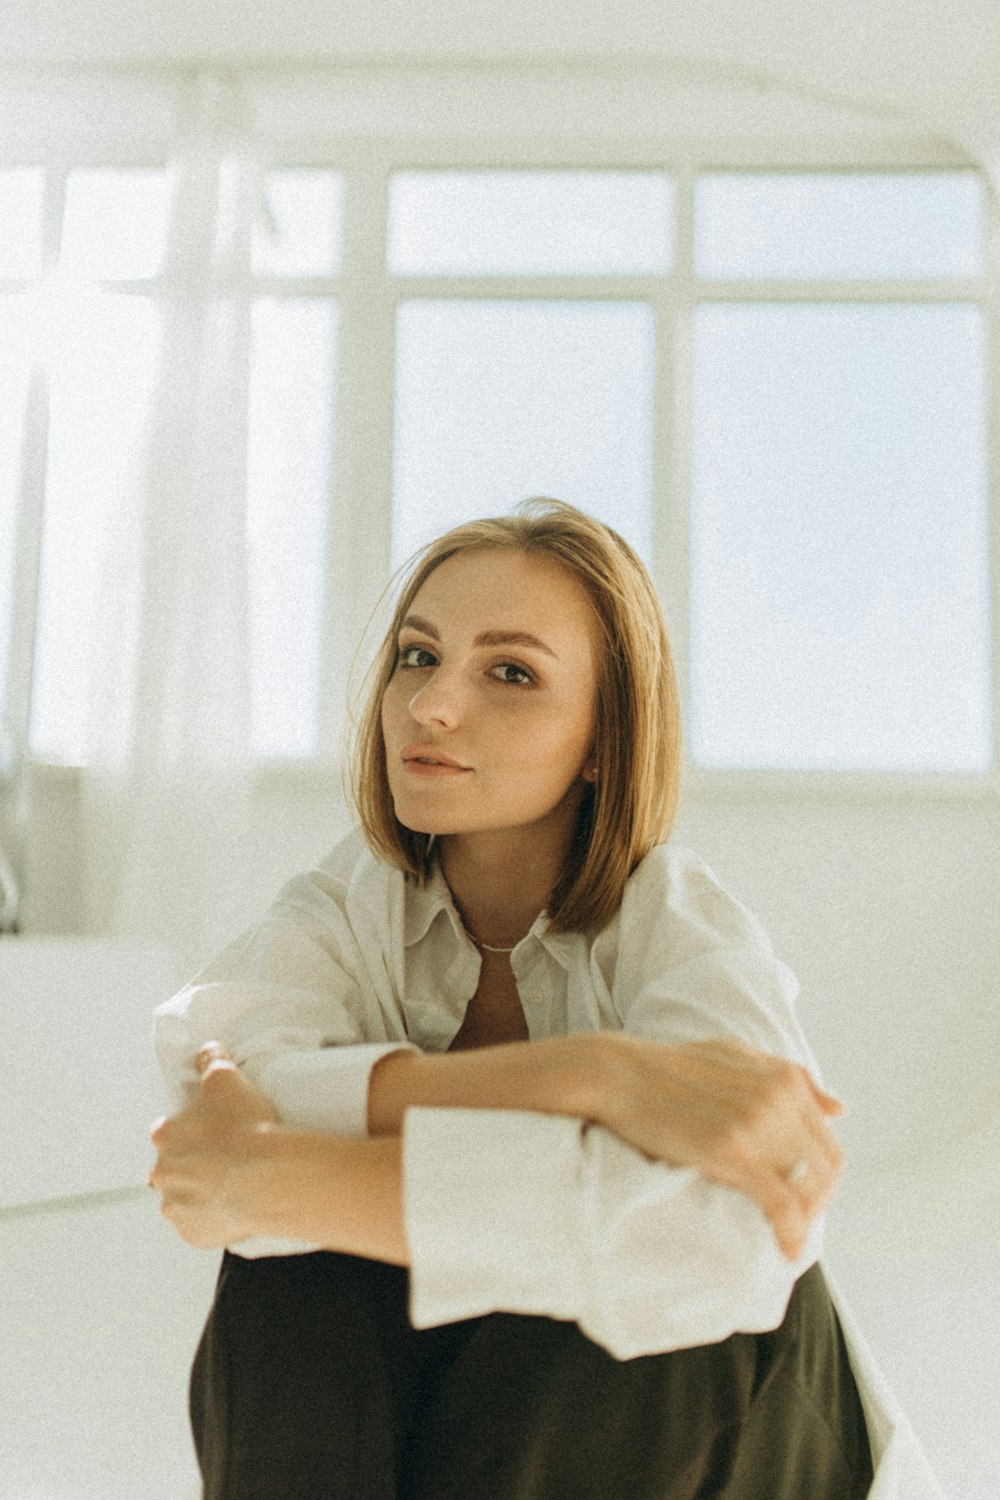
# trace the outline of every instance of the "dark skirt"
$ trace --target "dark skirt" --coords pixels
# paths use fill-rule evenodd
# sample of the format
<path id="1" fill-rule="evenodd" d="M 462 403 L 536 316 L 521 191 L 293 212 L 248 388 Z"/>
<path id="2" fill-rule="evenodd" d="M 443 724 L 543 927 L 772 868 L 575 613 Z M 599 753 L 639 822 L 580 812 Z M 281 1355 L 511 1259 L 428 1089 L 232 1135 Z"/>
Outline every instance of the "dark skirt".
<path id="1" fill-rule="evenodd" d="M 738 1334 L 716 1344 L 617 1361 L 568 1322 L 499 1313 L 418 1332 L 407 1323 L 407 1271 L 381 1263 L 330 1253 L 250 1260 L 227 1254 L 191 1375 L 191 1417 L 206 1500 L 696 1500 L 861 1500 L 871 1486 L 872 1468 L 864 1416 L 838 1321 L 819 1265 L 799 1278 L 781 1328 L 766 1334 Z"/>

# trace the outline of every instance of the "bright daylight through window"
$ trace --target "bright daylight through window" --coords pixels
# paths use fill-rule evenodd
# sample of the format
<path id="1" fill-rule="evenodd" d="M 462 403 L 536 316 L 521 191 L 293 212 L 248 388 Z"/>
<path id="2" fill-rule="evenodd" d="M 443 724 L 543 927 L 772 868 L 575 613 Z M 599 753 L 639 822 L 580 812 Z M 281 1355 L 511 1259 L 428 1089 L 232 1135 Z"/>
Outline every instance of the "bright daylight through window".
<path id="1" fill-rule="evenodd" d="M 359 409 L 342 340 L 363 335 L 372 302 L 391 308 L 393 335 L 373 394 L 392 409 L 391 484 L 364 504 L 389 516 L 385 575 L 433 532 L 533 494 L 555 494 L 593 511 L 629 537 L 666 588 L 667 559 L 684 547 L 687 758 L 703 769 L 980 774 L 993 766 L 987 415 L 990 397 L 984 257 L 986 202 L 979 177 L 967 171 L 703 171 L 686 187 L 670 170 L 415 169 L 388 171 L 377 210 L 354 194 L 348 168 L 276 169 L 267 174 L 252 251 L 238 289 L 252 348 L 247 373 L 247 511 L 254 748 L 263 759 L 331 759 L 338 752 L 329 705 L 346 686 L 328 641 L 354 637 L 364 620 L 340 620 L 330 572 L 331 519 L 350 476 L 340 472 L 341 426 Z M 173 293 L 168 169 L 0 169 L 0 695 L 34 636 L 33 752 L 77 764 L 86 757 L 88 704 L 105 555 L 127 487 L 136 483 L 157 390 L 164 312 Z M 386 233 L 368 252 L 381 277 L 353 278 L 343 250 L 352 212 Z M 29 498 L 44 484 L 37 591 L 25 584 Z"/>

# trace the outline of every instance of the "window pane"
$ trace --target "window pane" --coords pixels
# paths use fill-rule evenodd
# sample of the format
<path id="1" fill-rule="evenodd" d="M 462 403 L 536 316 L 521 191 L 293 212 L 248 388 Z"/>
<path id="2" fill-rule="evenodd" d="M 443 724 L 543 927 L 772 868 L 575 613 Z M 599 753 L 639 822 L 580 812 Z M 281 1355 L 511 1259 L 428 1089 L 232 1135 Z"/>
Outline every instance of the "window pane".
<path id="1" fill-rule="evenodd" d="M 269 172 L 266 181 L 266 201 L 269 224 L 255 228 L 253 252 L 253 269 L 256 274 L 279 276 L 317 276 L 330 275 L 340 270 L 342 249 L 343 182 L 341 174 L 322 170 L 292 169 Z"/>
<path id="2" fill-rule="evenodd" d="M 127 279 L 154 276 L 161 270 L 165 252 L 171 185 L 167 170 L 75 170 L 68 175 L 60 263 L 62 270 L 93 279 Z"/>
<path id="3" fill-rule="evenodd" d="M 706 278 L 817 279 L 922 279 L 978 276 L 982 271 L 985 239 L 985 197 L 981 179 L 972 172 L 925 172 L 917 173 L 847 173 L 705 174 L 695 184 L 695 269 Z"/>
<path id="4" fill-rule="evenodd" d="M 403 302 L 398 313 L 394 453 L 393 561 L 397 565 L 417 546 L 439 532 L 472 517 L 506 512 L 531 495 L 549 495 L 574 503 L 615 527 L 648 559 L 651 537 L 654 329 L 651 309 L 640 303 L 426 301 Z"/>
<path id="5" fill-rule="evenodd" d="M 53 367 L 50 432 L 31 739 L 35 753 L 72 762 L 85 760 L 92 664 L 91 626 L 96 618 L 104 547 L 125 485 L 135 480 L 135 466 L 149 406 L 159 348 L 159 310 L 144 298 L 92 292 L 64 310 L 61 346 Z"/>
<path id="6" fill-rule="evenodd" d="M 5 708 L 11 645 L 12 610 L 22 446 L 31 351 L 27 318 L 28 298 L 20 296 L 0 297 L 0 719 Z"/>
<path id="7" fill-rule="evenodd" d="M 254 749 L 264 757 L 305 757 L 316 753 L 325 590 L 327 523 L 336 337 L 336 308 L 321 300 L 262 300 L 254 306 L 248 472 L 248 510 L 253 681 L 252 705 Z"/>
<path id="8" fill-rule="evenodd" d="M 391 273 L 414 275 L 542 274 L 635 274 L 665 272 L 672 266 L 674 235 L 674 183 L 666 175 L 650 172 L 574 171 L 412 171 L 393 174 L 389 190 L 387 267 Z"/>
<path id="9" fill-rule="evenodd" d="M 32 168 L 0 170 L 0 278 L 25 278 L 36 274 L 40 266 L 43 177 L 41 170 Z"/>
<path id="10" fill-rule="evenodd" d="M 704 766 L 848 771 L 975 772 L 987 769 L 991 754 L 984 335 L 979 309 L 965 305 L 776 305 L 700 307 L 695 318 L 691 571 L 691 743 L 694 760 Z"/>

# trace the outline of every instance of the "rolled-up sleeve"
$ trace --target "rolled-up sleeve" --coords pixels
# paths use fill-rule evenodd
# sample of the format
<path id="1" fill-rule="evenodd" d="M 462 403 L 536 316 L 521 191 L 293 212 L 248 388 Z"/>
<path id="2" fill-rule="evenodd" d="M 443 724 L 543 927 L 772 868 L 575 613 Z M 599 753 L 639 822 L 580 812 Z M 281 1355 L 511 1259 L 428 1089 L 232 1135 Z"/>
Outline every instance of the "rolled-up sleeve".
<path id="1" fill-rule="evenodd" d="M 368 1082 L 372 1068 L 383 1054 L 410 1045 L 404 1040 L 366 1042 L 359 1018 L 343 1014 L 330 996 L 295 987 L 237 978 L 223 981 L 195 982 L 156 1010 L 154 1022 L 155 1048 L 174 1108 L 182 1108 L 198 1078 L 194 1063 L 195 1054 L 204 1041 L 220 1041 L 251 1082 L 267 1096 L 283 1123 L 300 1128 L 321 1129 L 349 1135 L 366 1135 Z"/>
<path id="2" fill-rule="evenodd" d="M 495 1110 L 414 1108 L 405 1113 L 403 1137 L 404 1214 L 411 1259 L 410 1316 L 415 1327 L 427 1327 L 499 1310 L 578 1320 L 583 1300 L 584 1253 L 575 1231 L 583 1127 L 580 1121 L 558 1116 Z"/>
<path id="3" fill-rule="evenodd" d="M 404 1130 L 405 1218 L 411 1252 L 410 1317 L 419 1329 L 501 1310 L 575 1321 L 586 1335 L 619 1359 L 716 1342 L 735 1332 L 763 1332 L 780 1325 L 795 1281 L 820 1255 L 822 1227 L 818 1221 L 800 1258 L 791 1263 L 782 1256 L 766 1218 L 749 1199 L 692 1171 L 652 1163 L 603 1129 L 560 1117 L 479 1110 L 414 1109 L 407 1112 Z"/>
<path id="4" fill-rule="evenodd" d="M 268 1099 L 284 1124 L 354 1136 L 366 1135 L 369 1080 L 374 1064 L 385 1054 L 411 1045 L 366 983 L 364 961 L 343 918 L 334 906 L 326 920 L 288 900 L 276 902 L 267 916 L 228 947 L 184 989 L 155 1011 L 153 1042 L 174 1110 L 183 1107 L 197 1083 L 194 1055 L 205 1041 L 220 1041 L 245 1075 Z M 297 1241 L 256 1239 L 231 1247 L 248 1256 L 294 1253 L 317 1248 Z"/>

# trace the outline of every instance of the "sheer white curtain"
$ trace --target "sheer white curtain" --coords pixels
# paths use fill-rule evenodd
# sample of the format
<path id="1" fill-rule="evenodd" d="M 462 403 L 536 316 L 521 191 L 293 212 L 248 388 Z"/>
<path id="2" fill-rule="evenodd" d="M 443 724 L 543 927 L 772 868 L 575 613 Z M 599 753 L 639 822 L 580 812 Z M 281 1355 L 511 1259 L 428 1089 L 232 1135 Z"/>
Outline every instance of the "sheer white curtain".
<path id="1" fill-rule="evenodd" d="M 239 908 L 240 849 L 246 835 L 250 781 L 250 677 L 246 553 L 246 428 L 249 324 L 247 293 L 253 221 L 260 198 L 260 173 L 241 123 L 241 101 L 230 83 L 203 75 L 192 86 L 176 160 L 160 365 L 145 442 L 109 537 L 98 634 L 90 755 L 84 777 L 84 887 L 89 930 L 174 949 L 180 973 L 188 973 L 228 934 Z"/>

